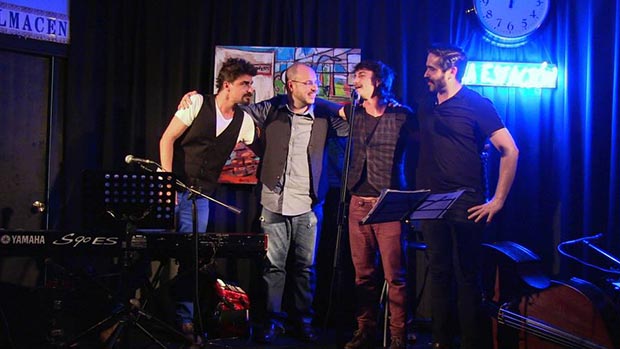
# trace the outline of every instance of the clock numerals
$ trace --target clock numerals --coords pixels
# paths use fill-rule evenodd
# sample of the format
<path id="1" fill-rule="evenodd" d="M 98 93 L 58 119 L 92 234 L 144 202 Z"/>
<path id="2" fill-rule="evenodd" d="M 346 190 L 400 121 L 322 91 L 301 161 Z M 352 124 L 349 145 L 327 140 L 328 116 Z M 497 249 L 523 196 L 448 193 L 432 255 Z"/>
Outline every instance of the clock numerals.
<path id="1" fill-rule="evenodd" d="M 496 21 L 495 29 L 497 29 L 501 28 L 502 22 L 502 18 L 496 18 L 495 22 Z"/>
<path id="2" fill-rule="evenodd" d="M 514 25 L 512 21 L 507 21 L 505 25 L 503 27 L 503 22 L 505 21 L 501 18 L 495 18 L 495 25 L 493 28 L 500 31 L 504 32 L 508 34 L 512 34 L 515 29 L 515 23 Z M 527 30 L 529 26 L 527 18 L 523 18 L 521 22 L 520 23 L 521 31 L 525 31 Z M 486 18 L 490 18 L 492 17 L 488 17 Z"/>
<path id="3" fill-rule="evenodd" d="M 475 10 L 478 17 L 488 34 L 490 34 L 493 40 L 497 39 L 504 43 L 522 43 L 526 41 L 528 36 L 540 27 L 548 13 L 551 0 L 473 0 Z"/>
<path id="4" fill-rule="evenodd" d="M 528 26 L 527 18 L 523 18 L 521 24 L 523 30 L 527 30 Z"/>

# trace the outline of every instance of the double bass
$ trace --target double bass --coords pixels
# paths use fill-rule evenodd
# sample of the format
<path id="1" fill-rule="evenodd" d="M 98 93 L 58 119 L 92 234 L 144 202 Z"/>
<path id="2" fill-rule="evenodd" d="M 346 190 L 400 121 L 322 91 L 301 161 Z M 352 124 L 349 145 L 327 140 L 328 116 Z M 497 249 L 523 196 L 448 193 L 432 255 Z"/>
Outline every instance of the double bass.
<path id="1" fill-rule="evenodd" d="M 562 348 L 609 349 L 620 348 L 620 312 L 616 304 L 596 286 L 584 280 L 573 278 L 567 281 L 550 280 L 536 270 L 541 259 L 523 246 L 510 242 L 498 242 L 493 244 L 484 244 L 493 251 L 496 270 L 493 298 L 486 304 L 493 318 L 494 349 L 549 349 Z"/>

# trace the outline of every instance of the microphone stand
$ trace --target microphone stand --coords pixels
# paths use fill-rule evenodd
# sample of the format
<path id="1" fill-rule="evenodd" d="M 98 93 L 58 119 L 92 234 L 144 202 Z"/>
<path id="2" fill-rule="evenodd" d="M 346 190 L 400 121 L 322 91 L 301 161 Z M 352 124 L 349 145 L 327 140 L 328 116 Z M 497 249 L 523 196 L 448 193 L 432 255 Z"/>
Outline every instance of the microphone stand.
<path id="1" fill-rule="evenodd" d="M 189 192 L 188 199 L 192 201 L 192 222 L 193 244 L 194 276 L 194 304 L 193 302 L 194 315 L 198 320 L 198 325 L 195 329 L 195 334 L 204 334 L 204 325 L 200 303 L 199 268 L 199 242 L 197 228 L 197 211 L 196 200 L 201 197 L 211 201 L 223 207 L 236 214 L 240 214 L 242 210 L 236 207 L 224 203 L 207 195 L 196 189 L 187 185 L 180 180 L 175 178 L 177 186 Z M 159 171 L 165 171 L 162 165 L 149 159 L 149 163 L 155 165 Z M 152 169 L 149 168 L 141 163 L 139 163 L 141 168 L 152 172 Z"/>
<path id="2" fill-rule="evenodd" d="M 199 191 L 193 188 L 188 186 L 180 180 L 175 178 L 175 184 L 179 187 L 190 192 L 191 194 L 196 196 L 200 196 L 213 202 L 223 207 L 236 214 L 241 214 L 242 210 L 238 208 L 231 205 L 226 204 Z M 158 163 L 149 159 L 149 164 L 156 166 L 158 172 L 166 172 L 162 166 Z M 141 163 L 137 163 L 141 166 L 140 167 L 150 172 L 153 172 L 153 170 Z"/>
<path id="3" fill-rule="evenodd" d="M 583 239 L 583 241 L 586 245 L 599 253 L 616 264 L 620 266 L 620 260 L 612 255 L 608 252 L 591 243 L 590 240 L 593 240 L 598 238 L 602 236 L 602 234 L 597 234 L 597 235 L 587 238 Z"/>
<path id="4" fill-rule="evenodd" d="M 339 292 L 342 279 L 342 268 L 340 259 L 341 255 L 341 241 L 345 226 L 348 222 L 347 203 L 348 177 L 351 158 L 352 137 L 354 129 L 355 111 L 359 100 L 359 96 L 354 89 L 351 95 L 352 102 L 349 107 L 350 115 L 348 119 L 349 125 L 349 130 L 348 137 L 345 149 L 342 174 L 337 219 L 337 231 L 333 265 L 332 277 L 330 286 L 328 306 L 327 308 L 324 326 L 326 329 L 332 310 L 334 298 L 340 299 L 340 297 L 334 297 L 334 292 Z M 340 335 L 343 331 L 337 331 Z M 336 318 L 342 318 L 340 316 Z"/>

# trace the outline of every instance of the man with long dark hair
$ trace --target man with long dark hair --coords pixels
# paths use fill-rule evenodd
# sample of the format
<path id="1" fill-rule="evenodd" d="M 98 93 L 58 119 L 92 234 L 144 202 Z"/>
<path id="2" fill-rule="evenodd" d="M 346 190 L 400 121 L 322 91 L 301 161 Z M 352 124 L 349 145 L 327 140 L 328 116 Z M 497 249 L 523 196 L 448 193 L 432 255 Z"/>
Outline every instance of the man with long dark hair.
<path id="1" fill-rule="evenodd" d="M 404 174 L 405 151 L 415 139 L 417 131 L 417 121 L 412 110 L 405 106 L 395 107 L 388 105 L 392 98 L 391 90 L 394 74 L 392 69 L 380 61 L 361 61 L 354 69 L 354 86 L 362 101 L 356 109 L 353 124 L 351 163 L 348 178 L 348 188 L 351 194 L 349 209 L 349 237 L 352 259 L 355 270 L 355 278 L 357 301 L 357 329 L 352 340 L 345 345 L 346 349 L 374 347 L 378 303 L 382 283 L 380 277 L 382 273 L 388 286 L 387 298 L 390 315 L 391 348 L 405 348 L 406 334 L 406 276 L 405 259 L 401 242 L 401 222 L 397 221 L 365 225 L 360 223 L 377 202 L 382 189 L 408 189 Z M 378 257 L 380 257 L 383 273 L 381 272 Z M 348 113 L 351 108 L 344 108 Z"/>

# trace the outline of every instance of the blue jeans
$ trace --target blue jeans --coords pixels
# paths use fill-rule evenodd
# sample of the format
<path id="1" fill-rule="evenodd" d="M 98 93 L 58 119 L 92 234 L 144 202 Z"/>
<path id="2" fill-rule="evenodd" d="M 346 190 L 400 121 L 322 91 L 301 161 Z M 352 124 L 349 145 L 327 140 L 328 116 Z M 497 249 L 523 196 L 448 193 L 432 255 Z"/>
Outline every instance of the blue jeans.
<path id="1" fill-rule="evenodd" d="M 313 315 L 312 305 L 314 297 L 316 283 L 315 266 L 315 255 L 317 243 L 318 227 L 318 217 L 322 217 L 322 207 L 318 206 L 316 213 L 312 211 L 296 216 L 284 216 L 270 211 L 263 208 L 260 219 L 263 233 L 268 234 L 268 243 L 267 258 L 263 274 L 263 279 L 266 285 L 266 291 L 267 301 L 266 305 L 267 315 L 271 321 L 280 321 L 287 317 L 282 308 L 282 299 L 287 273 L 286 268 L 288 252 L 292 248 L 294 261 L 293 265 L 294 281 L 294 302 L 296 315 L 301 323 L 311 323 Z"/>
<path id="2" fill-rule="evenodd" d="M 177 204 L 175 208 L 177 231 L 182 232 L 193 232 L 192 213 L 192 200 L 188 200 L 189 192 L 177 192 Z M 206 232 L 209 215 L 209 201 L 199 196 L 196 200 L 197 216 L 197 230 L 200 234 Z"/>
<path id="3" fill-rule="evenodd" d="M 191 259 L 184 259 L 179 261 L 179 268 L 174 287 L 173 294 L 176 301 L 175 307 L 176 317 L 176 321 L 181 324 L 193 322 L 194 314 L 193 309 L 194 287 L 195 283 L 193 269 L 187 266 L 192 266 Z M 177 227 L 177 231 L 182 232 L 193 232 L 192 204 L 192 200 L 188 200 L 189 192 L 177 192 L 177 205 L 175 209 Z M 200 197 L 196 199 L 197 225 L 197 232 L 202 233 L 206 233 L 209 215 L 209 201 L 204 198 Z"/>

